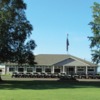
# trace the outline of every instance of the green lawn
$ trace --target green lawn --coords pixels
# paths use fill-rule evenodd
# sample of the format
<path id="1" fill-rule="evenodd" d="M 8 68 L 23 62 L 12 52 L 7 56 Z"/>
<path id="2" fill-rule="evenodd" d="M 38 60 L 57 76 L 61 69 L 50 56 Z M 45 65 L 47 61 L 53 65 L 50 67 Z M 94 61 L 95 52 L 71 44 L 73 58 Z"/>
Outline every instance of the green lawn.
<path id="1" fill-rule="evenodd" d="M 29 80 L 25 81 L 21 80 L 20 81 L 16 80 L 18 81 L 12 80 L 8 80 L 6 81 L 5 81 L 1 83 L 0 84 L 0 100 L 100 100 L 100 82 L 83 82 L 73 81 L 75 82 L 71 81 L 70 82 L 68 81 L 39 81 Z"/>

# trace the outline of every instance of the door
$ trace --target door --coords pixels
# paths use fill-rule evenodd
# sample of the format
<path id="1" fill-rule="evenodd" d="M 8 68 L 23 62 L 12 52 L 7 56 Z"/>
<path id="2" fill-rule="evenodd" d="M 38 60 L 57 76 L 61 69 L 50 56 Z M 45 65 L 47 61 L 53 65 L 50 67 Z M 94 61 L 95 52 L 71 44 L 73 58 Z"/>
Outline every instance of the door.
<path id="1" fill-rule="evenodd" d="M 74 67 L 67 67 L 66 70 L 66 74 L 69 75 L 73 75 L 74 73 Z"/>

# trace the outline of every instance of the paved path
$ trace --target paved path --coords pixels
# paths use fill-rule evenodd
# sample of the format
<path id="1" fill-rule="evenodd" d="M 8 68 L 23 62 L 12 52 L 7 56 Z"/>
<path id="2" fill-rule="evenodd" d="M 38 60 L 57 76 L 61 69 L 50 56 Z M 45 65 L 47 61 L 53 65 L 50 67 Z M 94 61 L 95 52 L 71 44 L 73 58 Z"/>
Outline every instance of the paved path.
<path id="1" fill-rule="evenodd" d="M 18 81 L 58 81 L 60 79 L 58 78 L 13 78 L 10 76 L 2 76 L 2 80 L 15 81 L 15 80 Z M 100 82 L 100 79 L 77 79 L 77 81 L 82 82 Z M 67 81 L 68 81 L 68 80 L 67 79 Z"/>
<path id="2" fill-rule="evenodd" d="M 100 82 L 100 79 L 76 79 L 81 82 L 81 81 L 86 82 Z"/>

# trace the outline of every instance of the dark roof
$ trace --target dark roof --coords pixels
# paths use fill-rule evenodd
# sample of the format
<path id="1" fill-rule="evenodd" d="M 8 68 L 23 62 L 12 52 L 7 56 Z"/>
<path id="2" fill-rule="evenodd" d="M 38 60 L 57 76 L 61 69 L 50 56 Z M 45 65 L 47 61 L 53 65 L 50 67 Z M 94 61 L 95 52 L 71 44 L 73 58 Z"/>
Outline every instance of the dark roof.
<path id="1" fill-rule="evenodd" d="M 37 63 L 37 65 L 45 65 L 50 66 L 59 64 L 60 66 L 62 64 L 68 66 L 98 66 L 90 62 L 80 58 L 67 54 L 38 54 L 40 55 L 36 55 L 35 59 L 37 60 L 35 60 Z"/>

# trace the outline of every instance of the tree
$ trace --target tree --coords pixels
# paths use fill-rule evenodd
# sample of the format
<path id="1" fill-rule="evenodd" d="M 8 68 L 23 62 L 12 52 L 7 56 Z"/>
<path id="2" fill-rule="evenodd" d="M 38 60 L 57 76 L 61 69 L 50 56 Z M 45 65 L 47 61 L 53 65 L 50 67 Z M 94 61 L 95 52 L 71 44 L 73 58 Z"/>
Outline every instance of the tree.
<path id="1" fill-rule="evenodd" d="M 91 42 L 90 47 L 92 51 L 92 58 L 93 62 L 97 63 L 96 64 L 100 63 L 100 4 L 95 2 L 94 3 L 93 7 L 92 5 L 93 15 L 93 21 L 92 21 L 88 24 L 91 26 L 92 34 L 93 32 L 92 36 L 89 37 L 89 39 Z"/>
<path id="2" fill-rule="evenodd" d="M 33 51 L 36 46 L 35 42 L 33 41 L 35 40 L 29 40 L 29 38 L 32 33 L 33 28 L 29 21 L 27 19 L 25 15 L 26 4 L 22 1 L 24 0 L 0 0 L 0 61 L 1 63 L 8 62 L 12 62 L 20 64 L 27 63 L 31 65 L 35 63 L 34 60 L 34 56 Z"/>

